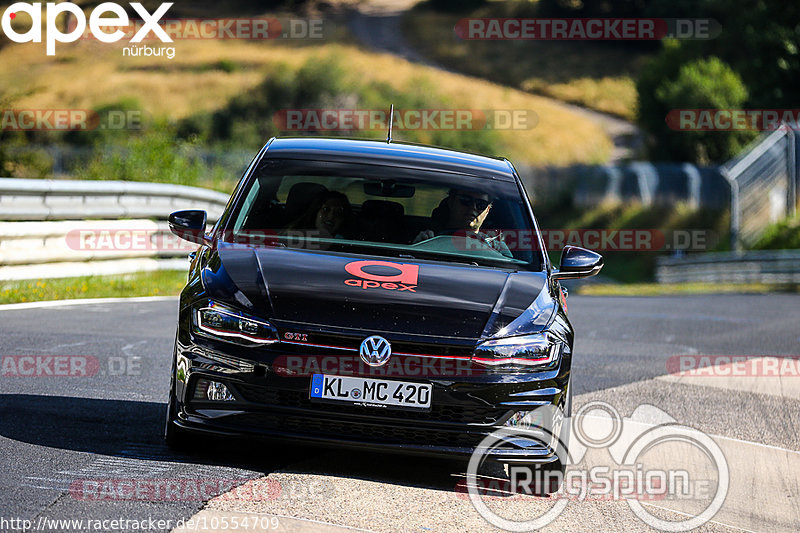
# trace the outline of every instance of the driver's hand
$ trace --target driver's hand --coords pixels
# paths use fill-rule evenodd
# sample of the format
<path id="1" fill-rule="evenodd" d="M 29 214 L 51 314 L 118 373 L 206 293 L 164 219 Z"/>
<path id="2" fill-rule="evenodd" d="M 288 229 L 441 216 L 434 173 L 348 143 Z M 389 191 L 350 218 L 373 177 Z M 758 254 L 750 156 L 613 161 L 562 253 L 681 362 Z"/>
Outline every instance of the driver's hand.
<path id="1" fill-rule="evenodd" d="M 423 230 L 415 237 L 411 244 L 416 244 L 423 241 L 431 239 L 435 236 L 434 232 L 431 230 Z"/>

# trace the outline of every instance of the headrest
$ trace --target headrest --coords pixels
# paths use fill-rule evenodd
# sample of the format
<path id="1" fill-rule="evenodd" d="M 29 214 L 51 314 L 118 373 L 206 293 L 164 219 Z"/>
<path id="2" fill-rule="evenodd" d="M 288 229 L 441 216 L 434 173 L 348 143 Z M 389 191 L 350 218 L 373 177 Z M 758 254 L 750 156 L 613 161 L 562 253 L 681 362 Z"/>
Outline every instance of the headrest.
<path id="1" fill-rule="evenodd" d="M 328 189 L 323 185 L 318 183 L 308 182 L 301 182 L 295 184 L 291 187 L 287 197 L 285 215 L 290 220 L 294 219 L 302 215 L 308 209 L 311 202 L 317 195 L 324 193 Z"/>
<path id="2" fill-rule="evenodd" d="M 393 201 L 379 200 L 366 200 L 362 205 L 362 215 L 369 218 L 386 217 L 402 217 L 404 214 L 404 208 L 402 204 Z"/>

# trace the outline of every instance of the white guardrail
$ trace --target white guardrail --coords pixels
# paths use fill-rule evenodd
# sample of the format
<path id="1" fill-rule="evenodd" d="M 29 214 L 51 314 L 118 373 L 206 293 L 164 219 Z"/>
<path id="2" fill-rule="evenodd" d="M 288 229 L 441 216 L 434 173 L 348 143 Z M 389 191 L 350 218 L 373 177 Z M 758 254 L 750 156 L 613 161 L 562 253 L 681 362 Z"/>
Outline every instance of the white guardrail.
<path id="1" fill-rule="evenodd" d="M 187 269 L 186 255 L 197 246 L 180 240 L 169 232 L 166 220 L 171 212 L 183 209 L 202 209 L 207 211 L 210 223 L 214 223 L 223 211 L 229 197 L 221 193 L 199 188 L 168 184 L 114 181 L 85 181 L 0 178 L 0 280 L 16 280 L 127 273 L 169 268 Z"/>
<path id="2" fill-rule="evenodd" d="M 800 250 L 766 250 L 762 251 L 711 253 L 680 258 L 659 258 L 656 269 L 657 282 L 664 283 L 698 282 L 717 283 L 758 283 L 781 284 L 800 284 Z"/>

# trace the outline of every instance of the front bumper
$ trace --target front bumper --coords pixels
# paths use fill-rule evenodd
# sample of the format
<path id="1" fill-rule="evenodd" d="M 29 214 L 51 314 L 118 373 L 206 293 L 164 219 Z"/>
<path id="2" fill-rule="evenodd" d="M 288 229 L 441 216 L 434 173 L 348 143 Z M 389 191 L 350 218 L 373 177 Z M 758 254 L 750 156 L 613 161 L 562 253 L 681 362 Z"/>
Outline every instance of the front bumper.
<path id="1" fill-rule="evenodd" d="M 507 462 L 552 463 L 558 459 L 556 452 L 569 378 L 569 358 L 553 371 L 524 374 L 501 374 L 487 373 L 460 378 L 384 378 L 408 381 L 423 381 L 433 384 L 431 409 L 427 411 L 364 407 L 340 403 L 320 403 L 309 398 L 310 375 L 288 376 L 277 374 L 267 362 L 244 361 L 221 350 L 221 346 L 201 340 L 201 346 L 191 342 L 177 347 L 178 361 L 174 393 L 178 416 L 171 422 L 186 430 L 229 436 L 262 437 L 338 447 L 354 448 L 463 459 L 468 457 L 485 437 L 503 426 L 518 412 L 541 411 L 549 412 L 552 419 L 547 421 L 550 431 L 530 431 L 528 441 L 492 449 L 491 458 Z M 224 383 L 235 397 L 235 401 L 211 401 L 197 393 L 197 383 L 202 379 Z"/>

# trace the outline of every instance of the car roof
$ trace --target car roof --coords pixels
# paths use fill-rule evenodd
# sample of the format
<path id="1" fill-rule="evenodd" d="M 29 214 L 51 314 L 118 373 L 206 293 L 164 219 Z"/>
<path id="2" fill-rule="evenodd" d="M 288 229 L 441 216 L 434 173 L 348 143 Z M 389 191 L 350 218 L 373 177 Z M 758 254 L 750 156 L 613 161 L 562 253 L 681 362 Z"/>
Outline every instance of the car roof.
<path id="1" fill-rule="evenodd" d="M 514 181 L 515 172 L 510 162 L 504 158 L 498 158 L 417 144 L 393 141 L 389 143 L 385 141 L 314 137 L 285 137 L 270 139 L 264 158 L 305 159 L 355 162 L 447 171 L 506 181 Z"/>

